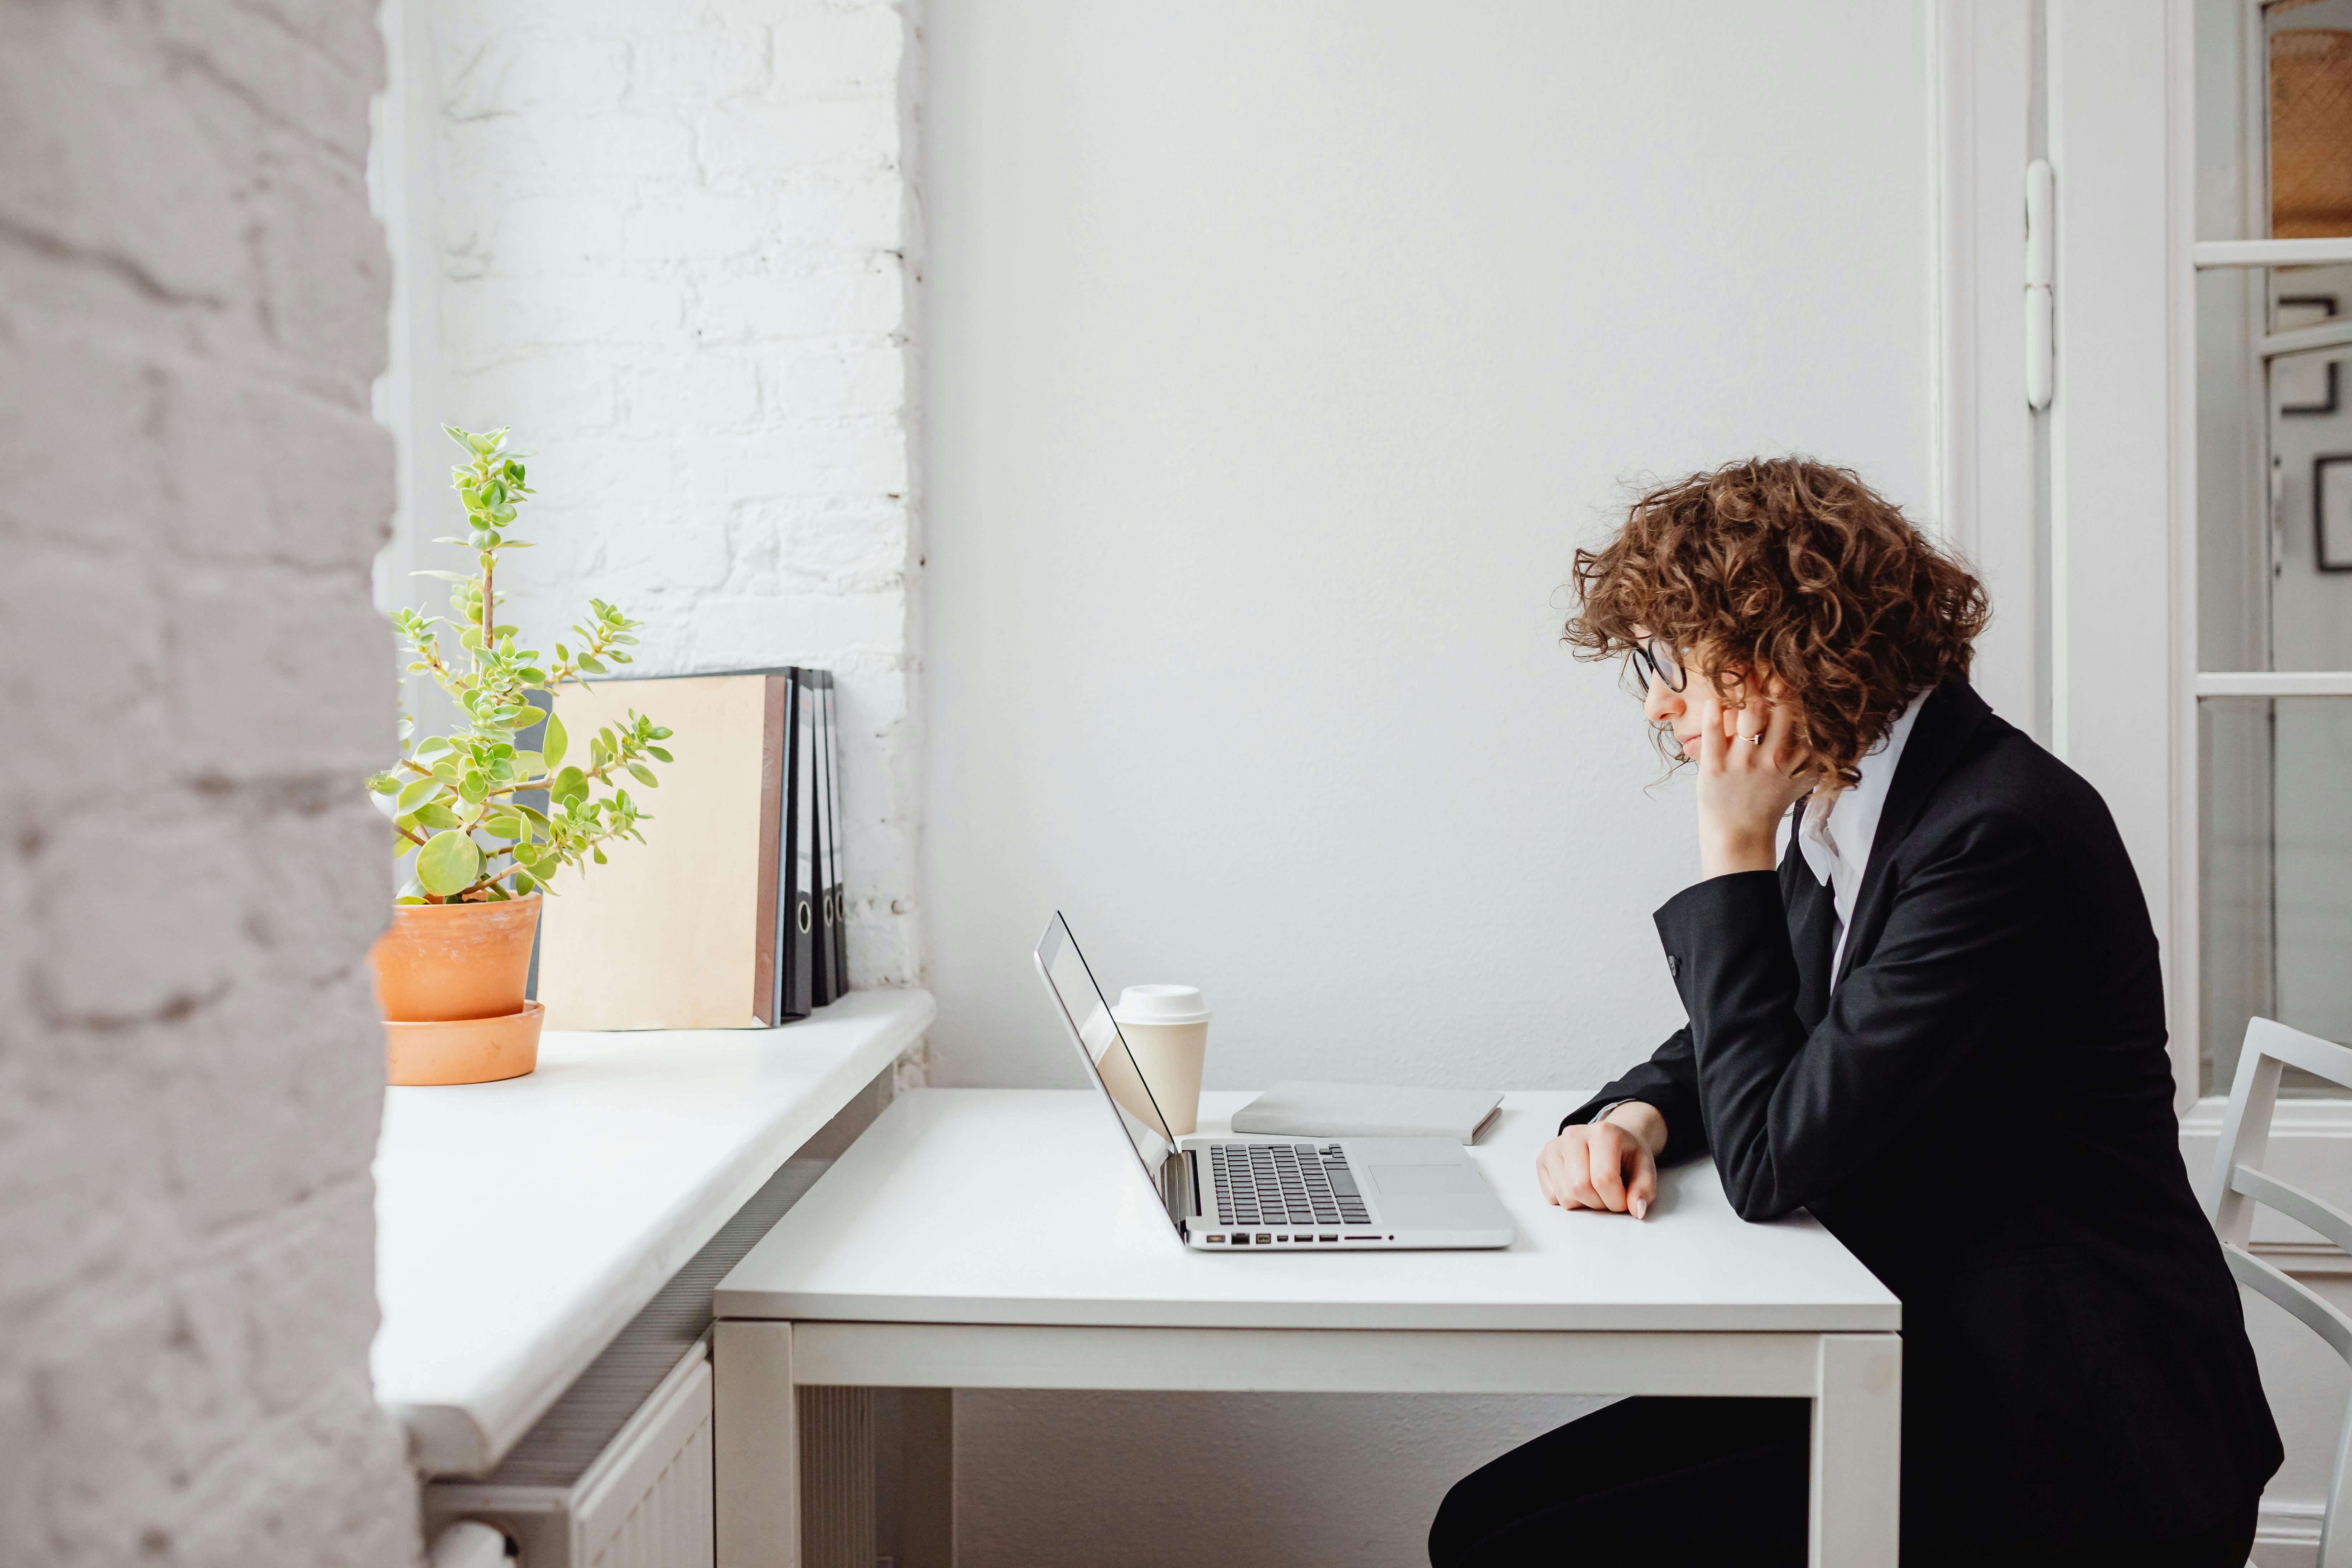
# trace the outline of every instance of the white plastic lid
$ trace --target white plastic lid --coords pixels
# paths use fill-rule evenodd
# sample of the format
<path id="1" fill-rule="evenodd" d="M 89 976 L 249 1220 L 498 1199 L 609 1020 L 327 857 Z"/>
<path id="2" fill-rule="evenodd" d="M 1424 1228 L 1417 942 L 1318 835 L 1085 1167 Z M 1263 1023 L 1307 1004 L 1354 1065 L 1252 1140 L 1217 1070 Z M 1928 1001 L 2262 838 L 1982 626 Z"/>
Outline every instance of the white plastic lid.
<path id="1" fill-rule="evenodd" d="M 1178 1025 L 1203 1023 L 1212 1018 L 1198 987 L 1177 984 L 1139 984 L 1125 987 L 1112 1014 L 1118 1024 L 1158 1025 Z"/>

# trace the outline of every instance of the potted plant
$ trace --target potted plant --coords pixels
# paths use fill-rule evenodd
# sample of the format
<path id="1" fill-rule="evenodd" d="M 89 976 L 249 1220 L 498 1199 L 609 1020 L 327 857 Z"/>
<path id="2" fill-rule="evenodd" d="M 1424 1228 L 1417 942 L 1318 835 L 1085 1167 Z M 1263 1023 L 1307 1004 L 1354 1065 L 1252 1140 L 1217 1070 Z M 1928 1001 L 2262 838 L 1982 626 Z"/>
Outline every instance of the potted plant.
<path id="1" fill-rule="evenodd" d="M 671 731 L 635 712 L 588 740 L 585 758 L 575 763 L 552 694 L 629 661 L 638 623 L 599 598 L 572 630 L 578 647 L 555 642 L 552 659 L 517 643 L 519 627 L 499 622 L 496 585 L 500 552 L 530 546 L 506 535 L 530 489 L 521 454 L 507 450 L 507 429 L 477 433 L 444 426 L 468 457 L 452 471 L 470 531 L 436 541 L 475 552 L 476 571 L 419 573 L 450 583 L 452 617 L 427 616 L 405 607 L 393 616 L 414 673 L 428 674 L 458 710 L 449 733 L 416 736 L 413 720 L 401 721 L 399 763 L 368 781 L 371 793 L 394 826 L 395 857 L 406 871 L 388 929 L 371 953 L 386 1021 L 391 1082 L 461 1083 L 519 1076 L 534 1068 L 542 1007 L 523 998 L 541 901 L 560 868 L 605 863 L 608 842 L 644 838 L 639 824 L 648 820 L 618 775 L 651 789 Z M 544 723 L 537 749 L 517 745 L 516 734 Z M 518 797 L 545 791 L 544 812 Z"/>

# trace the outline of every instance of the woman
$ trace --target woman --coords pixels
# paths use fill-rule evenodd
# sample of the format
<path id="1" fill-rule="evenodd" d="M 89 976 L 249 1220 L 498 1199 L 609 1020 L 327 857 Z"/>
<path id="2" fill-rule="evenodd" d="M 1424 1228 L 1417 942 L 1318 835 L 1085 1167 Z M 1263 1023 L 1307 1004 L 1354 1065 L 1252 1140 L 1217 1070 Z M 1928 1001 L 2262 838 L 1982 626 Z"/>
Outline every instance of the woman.
<path id="1" fill-rule="evenodd" d="M 1850 471 L 1786 458 L 1737 463 L 1645 494 L 1605 549 L 1576 555 L 1579 609 L 1566 635 L 1584 658 L 1626 654 L 1646 682 L 1645 716 L 1696 769 L 1702 877 L 1654 916 L 1690 1024 L 1567 1120 L 1538 1162 L 1542 1190 L 1561 1207 L 1645 1214 L 1661 1163 L 1711 1153 L 1732 1205 L 1749 1221 L 1808 1208 L 1904 1301 L 1903 1563 L 2243 1568 L 2262 1487 L 2282 1458 L 2231 1281 L 2179 1155 L 2157 943 L 2137 879 L 2105 805 L 2085 781 L 1988 709 L 1966 678 L 1988 605 L 1979 584 Z M 1456 1484 L 1432 1527 L 1434 1568 L 1582 1561 L 1670 1567 L 1804 1562 L 1810 1405 L 1784 1400 L 1629 1399 L 1533 1441 Z"/>

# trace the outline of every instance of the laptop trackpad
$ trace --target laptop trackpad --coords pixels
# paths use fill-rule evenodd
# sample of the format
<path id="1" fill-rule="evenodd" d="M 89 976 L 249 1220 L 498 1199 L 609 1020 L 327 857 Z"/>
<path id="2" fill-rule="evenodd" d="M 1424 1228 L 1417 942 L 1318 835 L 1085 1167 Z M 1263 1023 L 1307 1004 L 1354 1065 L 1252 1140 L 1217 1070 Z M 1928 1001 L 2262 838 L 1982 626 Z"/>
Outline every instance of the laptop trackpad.
<path id="1" fill-rule="evenodd" d="M 1381 1215 L 1388 1225 L 1402 1230 L 1450 1229 L 1464 1224 L 1465 1215 L 1479 1215 L 1483 1209 L 1473 1205 L 1472 1199 L 1486 1197 L 1484 1184 L 1476 1171 L 1465 1163 L 1412 1165 L 1372 1165 L 1369 1178 L 1379 1195 Z"/>
<path id="2" fill-rule="evenodd" d="M 1462 1163 L 1444 1164 L 1375 1165 L 1369 1170 L 1373 1185 L 1382 1198 L 1457 1195 L 1479 1191 L 1483 1184 L 1475 1171 Z"/>

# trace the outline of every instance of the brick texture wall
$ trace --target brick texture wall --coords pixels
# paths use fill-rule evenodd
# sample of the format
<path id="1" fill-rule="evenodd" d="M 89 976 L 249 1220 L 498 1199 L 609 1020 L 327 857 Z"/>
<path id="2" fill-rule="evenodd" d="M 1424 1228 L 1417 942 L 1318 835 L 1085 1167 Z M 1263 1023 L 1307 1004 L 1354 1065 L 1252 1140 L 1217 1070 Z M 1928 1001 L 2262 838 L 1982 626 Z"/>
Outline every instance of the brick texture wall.
<path id="1" fill-rule="evenodd" d="M 689 9 L 620 0 L 446 0 L 433 12 L 430 71 L 405 100 L 435 158 L 431 290 L 439 324 L 434 420 L 513 426 L 540 489 L 525 536 L 540 545 L 502 579 L 525 629 L 559 637 L 592 593 L 646 620 L 637 672 L 671 675 L 798 663 L 833 668 L 840 680 L 853 984 L 914 984 L 921 976 L 915 879 L 919 537 L 915 321 L 920 266 L 915 112 L 919 98 L 919 17 L 889 0 L 716 0 Z M 444 479 L 418 484 L 414 533 L 428 542 L 454 517 Z M 446 567 L 446 553 L 426 542 L 418 563 Z"/>
<path id="2" fill-rule="evenodd" d="M 389 633 L 369 603 L 368 568 L 392 506 L 391 449 L 366 410 L 384 350 L 385 249 L 362 193 L 369 96 L 383 68 L 369 0 L 243 0 L 226 5 L 0 5 L 0 1563 L 255 1564 L 402 1564 L 415 1552 L 414 1498 L 398 1436 L 372 1402 L 365 1357 L 374 1325 L 371 1160 L 382 1099 L 381 1038 L 363 960 L 391 892 L 380 822 L 359 790 L 390 735 Z"/>

